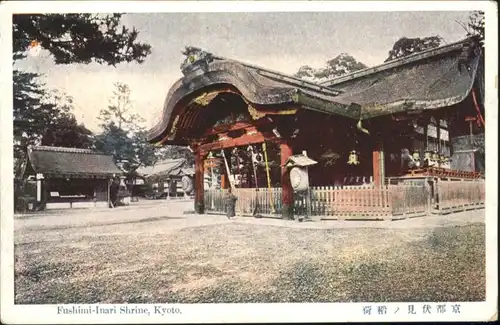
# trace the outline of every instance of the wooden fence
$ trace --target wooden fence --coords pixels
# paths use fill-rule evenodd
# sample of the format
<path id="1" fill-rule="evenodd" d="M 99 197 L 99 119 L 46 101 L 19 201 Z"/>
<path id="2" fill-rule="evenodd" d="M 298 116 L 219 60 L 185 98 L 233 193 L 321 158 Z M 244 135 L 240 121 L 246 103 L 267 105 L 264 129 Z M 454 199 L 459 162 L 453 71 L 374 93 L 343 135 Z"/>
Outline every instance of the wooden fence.
<path id="1" fill-rule="evenodd" d="M 484 186 L 484 181 L 463 181 L 439 180 L 432 185 L 424 181 L 386 185 L 381 187 L 368 186 L 320 187 L 311 187 L 308 193 L 294 193 L 294 215 L 299 216 L 306 216 L 317 217 L 321 219 L 392 220 L 426 215 L 431 212 L 444 213 L 476 208 L 484 206 L 485 191 Z M 268 217 L 280 217 L 282 209 L 281 197 L 282 193 L 282 188 L 261 188 L 257 189 L 235 189 L 233 193 L 237 196 L 236 211 L 238 215 L 250 216 L 257 215 Z M 222 213 L 226 211 L 224 198 L 228 190 L 205 190 L 205 211 L 210 212 L 217 212 Z M 434 193 L 436 197 L 432 198 L 433 192 L 430 187 L 435 186 Z M 432 209 L 431 205 L 438 208 Z"/>
<path id="2" fill-rule="evenodd" d="M 484 207 L 485 197 L 485 180 L 464 180 L 440 179 L 436 182 L 437 195 L 436 202 L 436 208 L 438 213 L 448 213 L 480 208 Z"/>
<path id="3" fill-rule="evenodd" d="M 367 186 L 361 186 L 359 187 L 346 187 L 342 188 L 328 187 L 314 187 L 310 188 L 311 198 L 310 202 L 311 206 L 310 212 L 312 216 L 320 216 L 324 219 L 386 219 L 391 217 L 391 207 L 390 192 L 387 186 L 378 188 Z"/>
<path id="4" fill-rule="evenodd" d="M 213 213 L 215 212 L 226 213 L 226 205 L 224 199 L 228 190 L 222 189 L 211 189 L 204 191 L 204 201 L 205 211 Z"/>

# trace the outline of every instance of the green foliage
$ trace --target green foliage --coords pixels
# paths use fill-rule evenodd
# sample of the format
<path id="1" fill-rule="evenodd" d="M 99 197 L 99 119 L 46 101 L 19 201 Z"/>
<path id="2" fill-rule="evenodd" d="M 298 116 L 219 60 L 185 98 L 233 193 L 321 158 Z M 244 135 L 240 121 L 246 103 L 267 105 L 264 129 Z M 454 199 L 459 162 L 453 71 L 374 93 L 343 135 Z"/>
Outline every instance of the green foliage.
<path id="1" fill-rule="evenodd" d="M 14 95 L 13 109 L 14 123 L 14 172 L 18 176 L 21 164 L 25 161 L 28 145 L 40 145 L 85 148 L 92 148 L 93 144 L 92 133 L 82 125 L 78 124 L 72 112 L 73 104 L 71 97 L 53 90 L 49 91 L 38 81 L 39 75 L 14 70 L 13 96 Z"/>
<path id="2" fill-rule="evenodd" d="M 100 151 L 113 156 L 116 162 L 122 164 L 123 168 L 130 171 L 141 165 L 149 166 L 154 164 L 157 160 L 156 149 L 146 141 L 146 131 L 143 125 L 145 121 L 141 116 L 131 111 L 133 106 L 130 97 L 131 93 L 128 85 L 117 82 L 110 103 L 106 109 L 102 109 L 98 118 L 101 122 L 100 126 L 104 131 L 96 136 L 96 148 Z"/>
<path id="3" fill-rule="evenodd" d="M 336 57 L 328 61 L 327 62 L 325 68 L 315 69 L 307 65 L 300 67 L 298 71 L 294 76 L 298 78 L 319 82 L 338 77 L 363 69 L 368 67 L 361 62 L 357 61 L 354 57 L 346 53 L 341 53 Z"/>
<path id="4" fill-rule="evenodd" d="M 437 35 L 435 36 L 420 38 L 411 38 L 403 37 L 394 43 L 393 48 L 389 52 L 388 58 L 384 62 L 391 61 L 403 57 L 430 49 L 435 48 L 440 46 L 443 40 L 440 36 Z"/>
<path id="5" fill-rule="evenodd" d="M 18 14 L 13 16 L 13 59 L 18 60 L 25 58 L 31 42 L 36 41 L 45 50 L 51 54 L 56 64 L 87 64 L 93 62 L 101 64 L 115 65 L 124 62 L 143 62 L 146 56 L 151 53 L 150 45 L 138 42 L 138 30 L 131 30 L 120 24 L 121 14 L 104 15 L 92 14 Z M 94 140 L 90 131 L 76 121 L 72 113 L 73 105 L 71 98 L 46 89 L 38 80 L 39 75 L 14 69 L 13 75 L 14 101 L 13 105 L 14 117 L 14 147 L 15 171 L 20 171 L 19 167 L 24 160 L 27 146 L 39 144 L 83 148 L 90 148 L 94 146 Z M 110 129 L 106 131 L 116 137 L 116 130 Z"/>
<path id="6" fill-rule="evenodd" d="M 111 123 L 105 127 L 102 133 L 96 135 L 96 148 L 97 150 L 113 156 L 116 162 L 125 160 L 131 163 L 139 163 L 134 148 L 134 143 L 133 139 L 129 137 L 127 132 L 119 127 L 113 123 Z"/>
<path id="7" fill-rule="evenodd" d="M 119 63 L 136 61 L 140 63 L 144 61 L 145 57 L 151 53 L 151 45 L 137 42 L 138 32 L 135 28 L 131 30 L 119 24 L 122 14 L 103 15 L 86 13 L 84 14 L 18 14 L 13 16 L 13 48 L 14 58 L 22 58 L 32 41 L 38 41 L 43 48 L 51 53 L 56 64 L 82 63 L 87 64 L 93 61 L 101 64 L 106 63 L 113 66 Z"/>
<path id="8" fill-rule="evenodd" d="M 131 112 L 132 104 L 130 97 L 131 91 L 129 86 L 119 82 L 114 83 L 115 89 L 108 105 L 107 109 L 101 109 L 100 114 L 98 118 L 101 122 L 100 127 L 105 128 L 111 124 L 115 124 L 118 128 L 126 131 L 127 133 L 132 134 L 141 130 L 141 125 L 146 121 L 138 114 Z"/>
<path id="9" fill-rule="evenodd" d="M 95 141 L 93 133 L 84 126 L 84 125 L 77 122 L 73 114 L 67 114 L 60 117 L 54 127 L 48 129 L 41 139 L 41 145 L 48 146 L 70 147 L 79 148 L 90 149 L 94 147 L 94 143 Z"/>

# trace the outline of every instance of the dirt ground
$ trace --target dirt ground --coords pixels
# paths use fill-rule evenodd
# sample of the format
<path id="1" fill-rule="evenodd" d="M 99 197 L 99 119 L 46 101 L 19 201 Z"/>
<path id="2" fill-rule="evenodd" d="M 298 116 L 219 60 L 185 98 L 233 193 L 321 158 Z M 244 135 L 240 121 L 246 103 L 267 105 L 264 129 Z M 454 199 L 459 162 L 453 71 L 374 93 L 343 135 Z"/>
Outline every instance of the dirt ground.
<path id="1" fill-rule="evenodd" d="M 193 207 L 190 201 L 146 201 L 138 205 L 114 209 L 88 210 L 15 217 L 15 304 L 91 303 L 244 302 L 339 302 L 362 301 L 384 302 L 395 301 L 480 301 L 485 299 L 485 239 L 484 210 L 441 216 L 434 216 L 389 222 L 338 221 L 304 222 L 239 217 L 228 221 L 224 216 L 192 215 L 183 213 Z"/>

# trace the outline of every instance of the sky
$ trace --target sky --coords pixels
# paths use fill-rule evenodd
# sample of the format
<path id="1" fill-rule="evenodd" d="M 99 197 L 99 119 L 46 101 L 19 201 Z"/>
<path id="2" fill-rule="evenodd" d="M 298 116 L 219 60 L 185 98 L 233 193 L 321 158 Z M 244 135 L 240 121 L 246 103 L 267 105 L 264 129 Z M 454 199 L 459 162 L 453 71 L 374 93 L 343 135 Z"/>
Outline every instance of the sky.
<path id="1" fill-rule="evenodd" d="M 304 64 L 317 68 L 324 66 L 325 62 L 344 51 L 369 66 L 381 64 L 386 58 L 393 44 L 401 37 L 423 37 L 439 35 L 449 44 L 464 38 L 466 32 L 456 21 L 467 22 L 469 11 L 441 12 L 270 12 L 240 13 L 132 13 L 123 15 L 122 23 L 128 27 L 134 27 L 139 30 L 139 40 L 152 45 L 152 52 L 143 63 L 124 63 L 114 67 L 94 63 L 86 65 L 55 65 L 49 53 L 42 51 L 38 55 L 16 62 L 15 67 L 27 71 L 43 74 L 42 80 L 48 88 L 57 89 L 74 98 L 76 119 L 92 131 L 99 132 L 97 117 L 101 108 L 107 107 L 114 88 L 112 83 L 121 82 L 130 85 L 133 110 L 146 120 L 146 127 L 152 127 L 160 118 L 166 95 L 171 85 L 181 77 L 180 64 L 183 58 L 181 52 L 186 45 L 196 46 L 218 55 L 228 57 L 286 73 L 293 74 Z"/>

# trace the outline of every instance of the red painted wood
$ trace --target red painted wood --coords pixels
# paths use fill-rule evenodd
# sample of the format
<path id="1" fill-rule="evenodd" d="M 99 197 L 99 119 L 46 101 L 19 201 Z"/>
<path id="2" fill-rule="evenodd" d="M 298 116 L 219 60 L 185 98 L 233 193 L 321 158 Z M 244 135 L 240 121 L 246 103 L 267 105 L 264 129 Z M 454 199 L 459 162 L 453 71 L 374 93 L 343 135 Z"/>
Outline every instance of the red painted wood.
<path id="1" fill-rule="evenodd" d="M 236 122 L 236 123 L 229 125 L 222 125 L 212 128 L 208 130 L 204 133 L 204 136 L 211 135 L 219 133 L 223 130 L 223 132 L 227 132 L 239 130 L 249 128 L 253 126 L 253 125 L 247 122 Z"/>
<path id="2" fill-rule="evenodd" d="M 215 127 L 212 128 L 206 131 L 203 136 L 206 136 L 216 134 L 223 132 L 228 132 L 240 130 L 245 129 L 249 130 L 254 129 L 258 126 L 262 126 L 264 125 L 271 124 L 270 120 L 265 118 L 256 121 L 250 122 L 242 121 L 229 125 L 223 125 Z"/>
<path id="3" fill-rule="evenodd" d="M 383 166 L 383 161 L 382 157 L 383 153 L 383 148 L 381 143 L 377 143 L 372 153 L 372 157 L 373 179 L 376 186 L 382 186 L 383 184 L 383 170 L 386 166 Z"/>
<path id="4" fill-rule="evenodd" d="M 373 179 L 376 186 L 381 186 L 382 182 L 380 170 L 380 156 L 381 152 L 377 150 L 374 150 L 372 154 L 373 166 Z"/>
<path id="5" fill-rule="evenodd" d="M 204 200 L 204 168 L 203 157 L 198 149 L 195 153 L 195 178 L 194 182 L 195 194 L 195 207 L 199 204 L 203 204 Z"/>
<path id="6" fill-rule="evenodd" d="M 251 134 L 246 133 L 239 137 L 235 138 L 231 138 L 224 133 L 220 133 L 220 137 L 226 137 L 227 139 L 210 143 L 200 145 L 200 150 L 202 155 L 207 154 L 212 150 L 218 150 L 226 148 L 231 148 L 239 146 L 245 146 L 245 145 L 261 143 L 265 141 L 267 142 L 271 142 L 276 140 L 276 138 L 263 135 L 262 133 L 254 130 L 255 133 Z"/>
<path id="7" fill-rule="evenodd" d="M 221 188 L 223 189 L 227 189 L 229 187 L 226 181 L 226 176 L 227 175 L 223 174 L 221 176 Z"/>
<path id="8" fill-rule="evenodd" d="M 282 204 L 292 205 L 293 201 L 293 190 L 291 186 L 288 168 L 284 166 L 289 157 L 292 156 L 292 148 L 289 142 L 283 139 L 280 144 L 281 166 L 281 173 L 282 195 Z"/>

